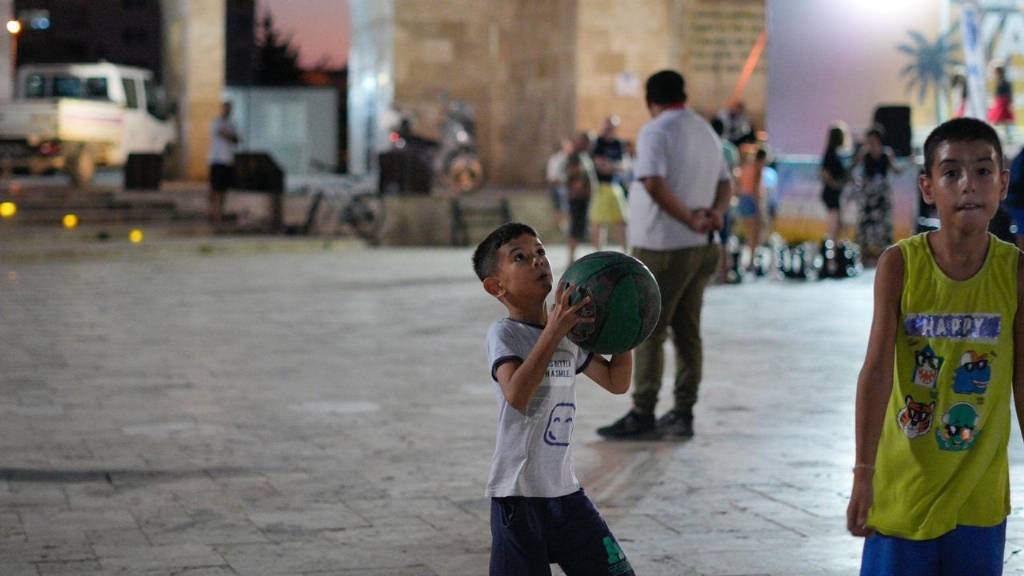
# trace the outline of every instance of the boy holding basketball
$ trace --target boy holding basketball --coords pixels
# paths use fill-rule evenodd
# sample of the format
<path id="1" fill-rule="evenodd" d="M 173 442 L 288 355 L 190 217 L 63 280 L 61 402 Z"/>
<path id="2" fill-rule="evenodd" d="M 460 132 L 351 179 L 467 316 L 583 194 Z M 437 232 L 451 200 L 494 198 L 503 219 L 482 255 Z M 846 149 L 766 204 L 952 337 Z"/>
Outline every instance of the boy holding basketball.
<path id="1" fill-rule="evenodd" d="M 1024 416 L 1024 367 L 1019 364 L 1023 352 L 1024 316 L 1019 314 L 1024 276 L 1020 251 L 988 233 L 988 224 L 1006 194 L 1008 181 L 1000 142 L 992 127 L 976 119 L 960 118 L 943 123 L 931 133 L 924 144 L 925 168 L 918 182 L 924 201 L 937 207 L 942 228 L 901 241 L 880 255 L 875 282 L 875 309 L 866 359 L 858 381 L 856 411 L 856 457 L 852 492 L 847 514 L 848 529 L 856 536 L 865 537 L 861 575 L 1001 575 L 1010 498 L 1007 447 L 1011 427 L 1010 408 L 1011 389 L 1019 420 Z"/>
<path id="2" fill-rule="evenodd" d="M 491 232 L 478 246 L 473 256 L 473 266 L 486 291 L 507 307 L 508 317 L 493 323 L 486 338 L 489 360 L 499 406 L 497 441 L 486 492 L 491 499 L 491 575 L 550 575 L 550 563 L 558 563 L 567 575 L 634 575 L 630 564 L 603 519 L 581 488 L 575 474 L 570 443 L 576 413 L 575 376 L 582 372 L 613 394 L 624 394 L 631 386 L 632 352 L 613 355 L 609 360 L 585 352 L 565 337 L 576 324 L 594 321 L 576 314 L 590 299 L 569 305 L 572 286 L 557 290 L 550 311 L 544 303 L 554 284 L 544 246 L 531 227 L 517 223 L 508 223 Z"/>

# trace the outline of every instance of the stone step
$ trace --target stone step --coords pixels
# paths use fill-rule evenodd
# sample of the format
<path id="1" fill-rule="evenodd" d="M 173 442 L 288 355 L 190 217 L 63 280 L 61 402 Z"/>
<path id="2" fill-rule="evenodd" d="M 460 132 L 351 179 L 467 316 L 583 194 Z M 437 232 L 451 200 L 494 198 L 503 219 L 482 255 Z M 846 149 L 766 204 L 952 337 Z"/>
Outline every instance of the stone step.
<path id="1" fill-rule="evenodd" d="M 50 200 L 34 198 L 26 199 L 6 199 L 0 196 L 0 202 L 9 201 L 15 202 L 19 213 L 26 212 L 65 210 L 78 210 L 101 209 L 119 210 L 136 208 L 165 209 L 175 209 L 176 205 L 172 200 L 156 199 L 149 201 L 126 200 L 113 198 L 101 199 L 69 199 L 65 201 Z"/>
<path id="2" fill-rule="evenodd" d="M 204 216 L 197 214 L 180 214 L 172 205 L 168 207 L 129 206 L 116 208 L 104 207 L 85 207 L 77 209 L 61 209 L 19 210 L 15 216 L 2 222 L 18 225 L 34 225 L 61 224 L 68 213 L 76 215 L 80 223 L 96 224 L 101 223 L 143 223 L 201 220 Z"/>

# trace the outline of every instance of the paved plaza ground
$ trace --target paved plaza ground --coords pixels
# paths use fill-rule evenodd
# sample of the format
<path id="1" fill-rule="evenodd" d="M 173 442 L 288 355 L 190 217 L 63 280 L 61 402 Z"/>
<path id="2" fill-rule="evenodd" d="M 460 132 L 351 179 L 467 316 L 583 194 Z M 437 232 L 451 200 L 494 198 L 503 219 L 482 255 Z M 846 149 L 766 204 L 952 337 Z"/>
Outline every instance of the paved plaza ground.
<path id="1" fill-rule="evenodd" d="M 488 503 L 482 494 L 494 443 L 496 406 L 483 343 L 486 329 L 504 310 L 481 290 L 469 267 L 470 250 L 386 250 L 309 242 L 284 249 L 230 250 L 231 240 L 210 245 L 194 240 L 160 250 L 55 252 L 52 258 L 0 251 L 0 575 L 258 576 L 263 575 L 471 576 L 486 574 L 489 543 Z M 625 412 L 629 397 L 613 397 L 581 377 L 575 439 L 579 475 L 640 575 L 842 575 L 856 573 L 861 543 L 845 533 L 844 516 L 851 477 L 854 391 L 870 320 L 872 275 L 849 280 L 802 284 L 768 280 L 709 289 L 705 311 L 706 376 L 696 414 L 696 437 L 690 442 L 609 443 L 593 432 Z M 1008 523 L 1007 574 L 1024 574 L 1024 520 L 1016 510 Z M 1011 450 L 1014 509 L 1024 505 L 1024 456 L 1016 430 Z M 553 248 L 553 262 L 564 262 L 564 250 Z"/>

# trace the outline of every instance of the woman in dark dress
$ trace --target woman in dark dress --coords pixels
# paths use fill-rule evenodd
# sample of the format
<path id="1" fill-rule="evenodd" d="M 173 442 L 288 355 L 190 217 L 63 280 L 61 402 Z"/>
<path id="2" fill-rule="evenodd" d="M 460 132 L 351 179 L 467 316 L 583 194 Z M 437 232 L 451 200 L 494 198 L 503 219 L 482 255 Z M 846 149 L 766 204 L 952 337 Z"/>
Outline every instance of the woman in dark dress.
<path id="1" fill-rule="evenodd" d="M 821 165 L 820 176 L 823 183 L 822 199 L 827 212 L 827 232 L 828 238 L 834 241 L 838 241 L 842 228 L 840 202 L 842 191 L 848 179 L 848 173 L 838 152 L 845 146 L 846 133 L 842 126 L 837 124 L 832 126 L 829 131 L 826 146 Z"/>
<path id="2" fill-rule="evenodd" d="M 865 264 L 874 264 L 884 249 L 893 243 L 892 210 L 892 191 L 888 173 L 899 173 L 903 170 L 895 163 L 891 151 L 882 144 L 883 131 L 881 127 L 876 126 L 867 131 L 863 147 L 854 162 L 851 172 L 858 166 L 862 166 L 860 185 L 861 206 L 857 232 L 857 241 L 860 245 Z"/>

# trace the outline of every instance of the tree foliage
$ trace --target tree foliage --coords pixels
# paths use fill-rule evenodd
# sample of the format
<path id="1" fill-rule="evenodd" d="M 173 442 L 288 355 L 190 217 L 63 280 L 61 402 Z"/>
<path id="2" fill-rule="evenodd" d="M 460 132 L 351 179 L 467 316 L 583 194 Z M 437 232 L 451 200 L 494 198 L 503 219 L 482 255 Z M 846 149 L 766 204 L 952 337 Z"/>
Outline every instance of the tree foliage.
<path id="1" fill-rule="evenodd" d="M 257 46 L 258 50 L 256 76 L 256 83 L 260 85 L 275 86 L 301 85 L 303 72 L 298 63 L 298 54 L 296 49 L 292 44 L 292 39 L 281 34 L 274 28 L 272 17 L 268 10 L 262 21 L 262 33 Z"/>
<path id="2" fill-rule="evenodd" d="M 900 71 L 900 75 L 906 82 L 906 90 L 912 93 L 917 91 L 917 102 L 924 102 L 929 90 L 933 92 L 936 103 L 935 114 L 939 115 L 939 100 L 943 98 L 948 89 L 949 79 L 952 75 L 952 70 L 961 64 L 955 55 L 961 46 L 952 39 L 959 26 L 955 25 L 941 35 L 932 43 L 922 33 L 912 30 L 908 30 L 911 42 L 900 43 L 896 48 L 911 59 Z"/>

